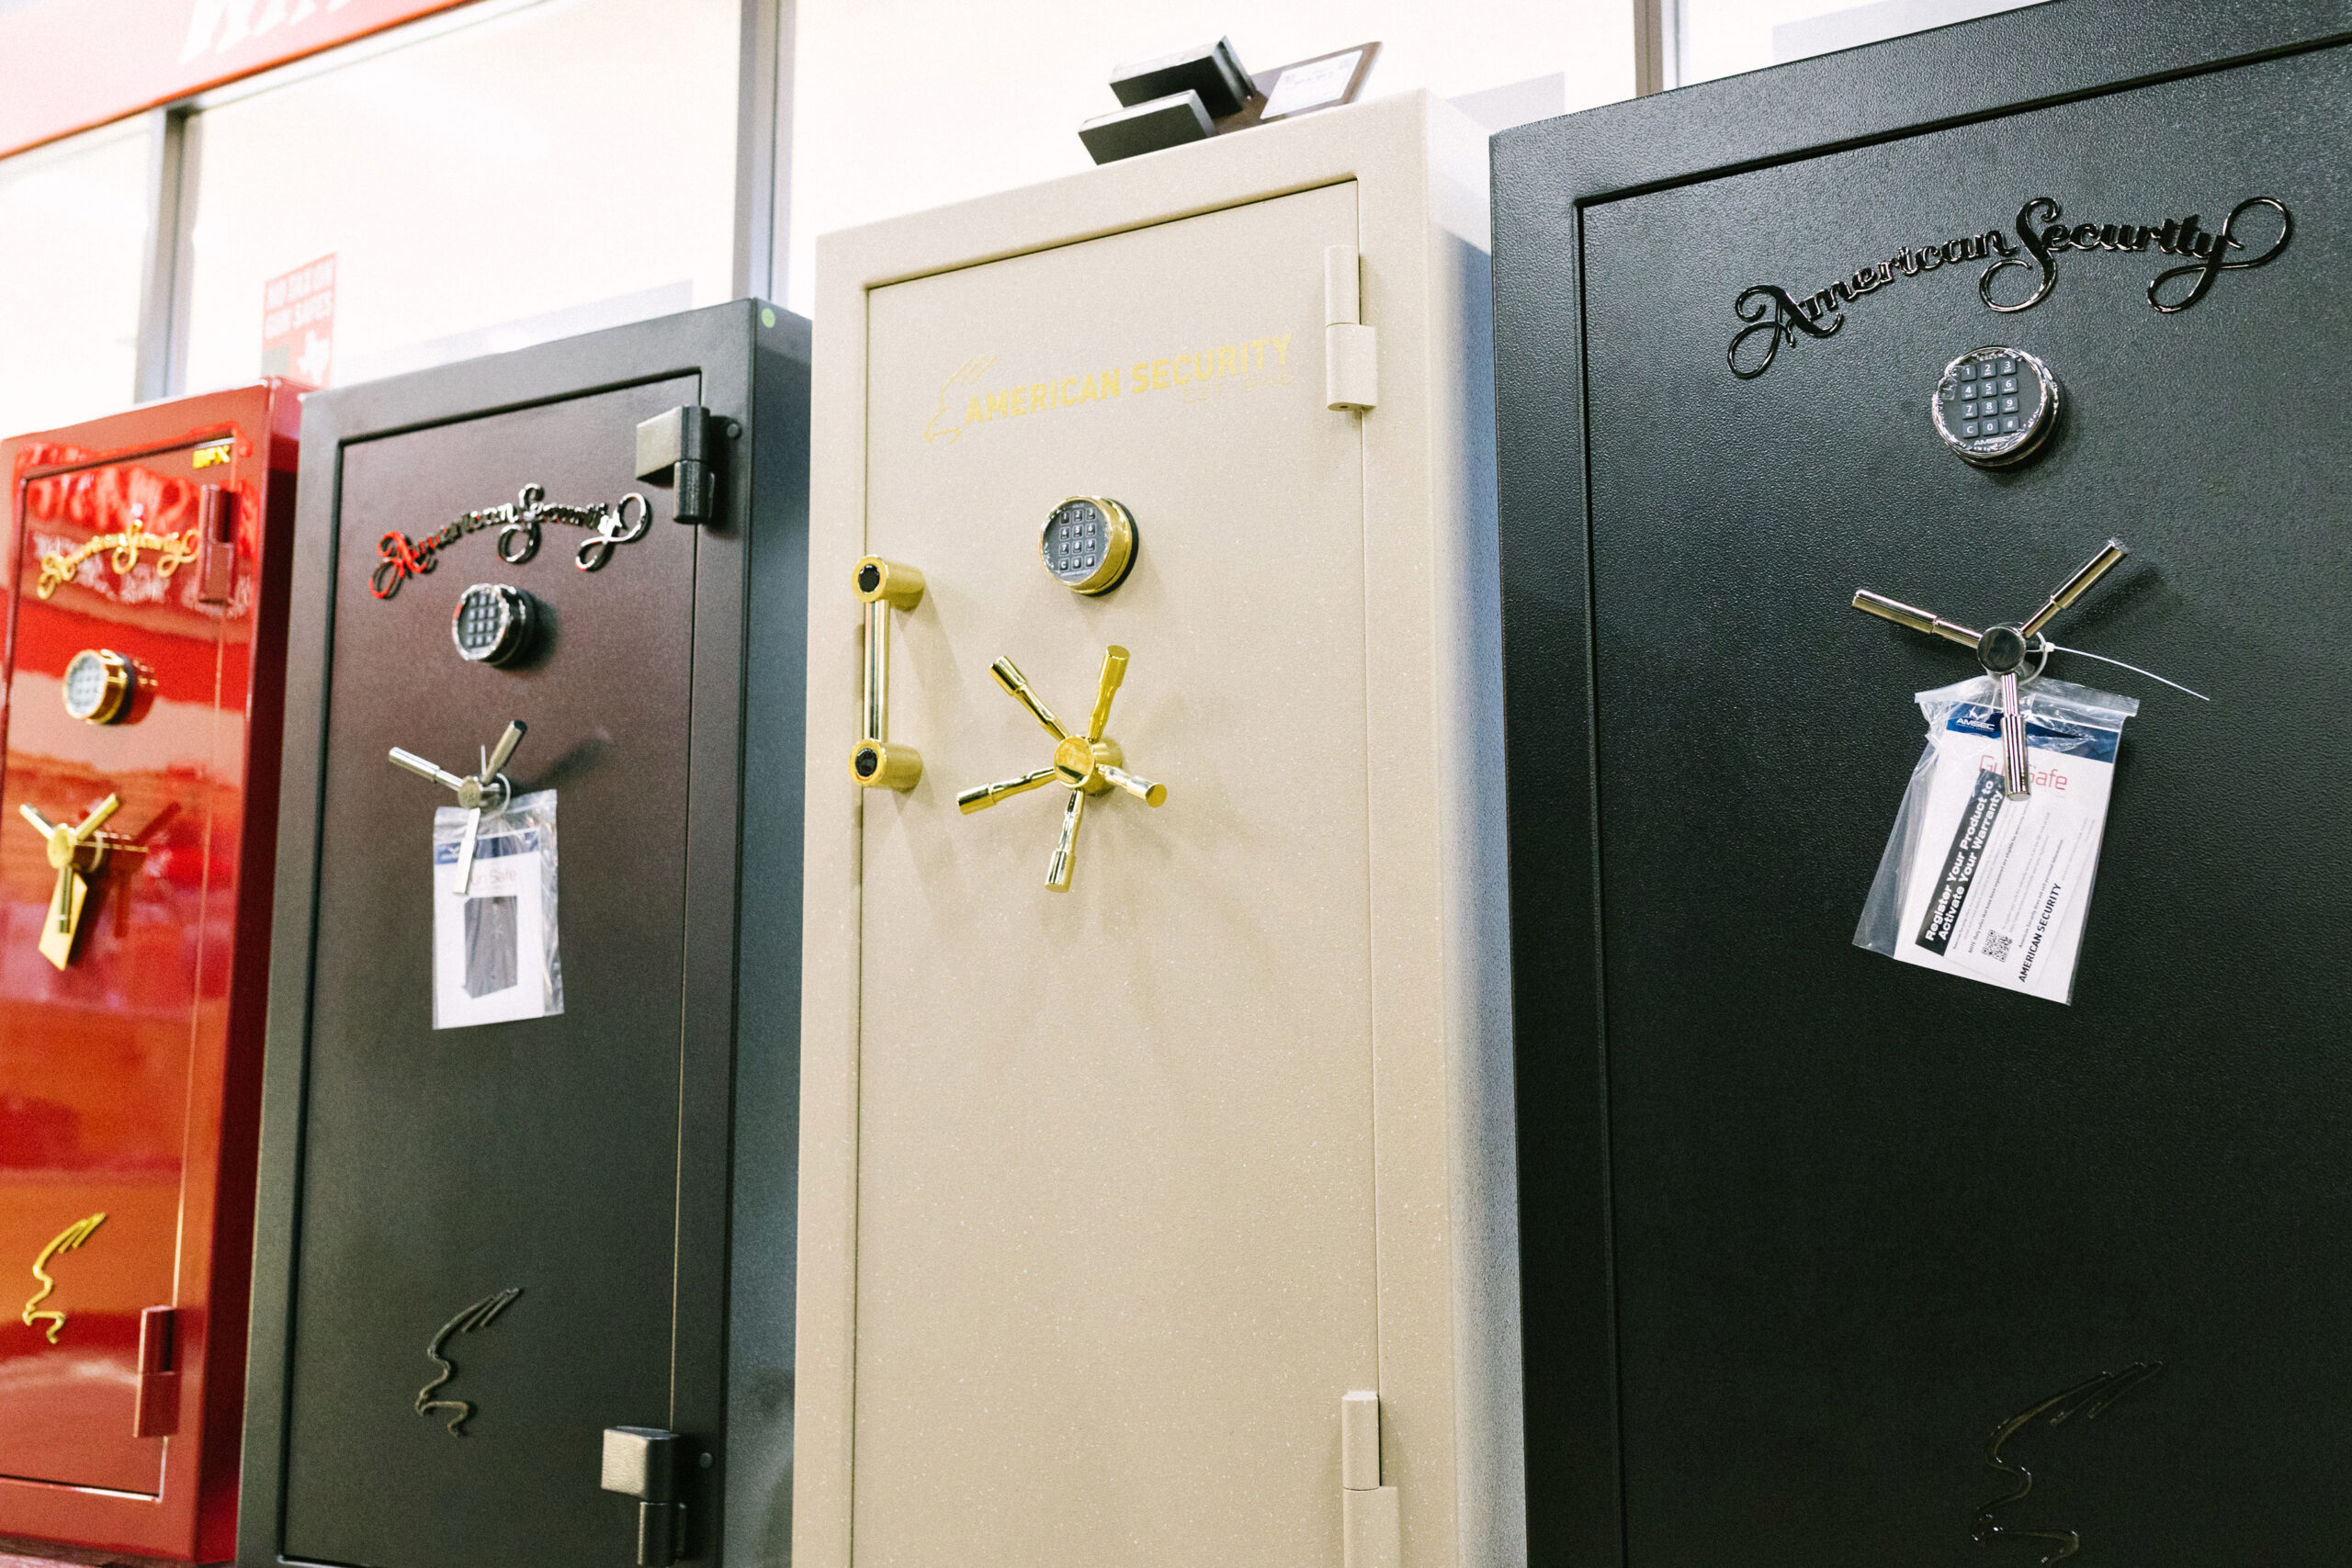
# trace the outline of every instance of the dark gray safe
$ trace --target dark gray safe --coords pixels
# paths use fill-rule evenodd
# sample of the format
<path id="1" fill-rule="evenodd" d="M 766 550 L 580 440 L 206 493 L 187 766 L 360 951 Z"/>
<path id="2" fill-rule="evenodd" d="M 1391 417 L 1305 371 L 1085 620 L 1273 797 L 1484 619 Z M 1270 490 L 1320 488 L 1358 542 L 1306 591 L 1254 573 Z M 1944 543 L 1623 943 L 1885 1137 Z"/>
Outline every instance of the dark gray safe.
<path id="1" fill-rule="evenodd" d="M 808 323 L 742 301 L 310 398 L 303 430 L 312 477 L 300 499 L 240 1561 L 411 1568 L 578 1568 L 672 1561 L 778 1562 L 788 1554 L 806 583 Z M 558 804 L 553 846 L 482 818 L 469 898 L 448 886 L 463 840 L 434 845 L 435 809 L 496 804 L 503 775 L 518 809 L 548 790 Z M 523 851 L 554 861 L 561 1012 L 548 1015 L 538 868 L 514 881 Z M 504 1009 L 508 1021 L 435 1028 L 436 999 L 451 1020 Z"/>
<path id="2" fill-rule="evenodd" d="M 2352 606 L 2346 367 L 2352 362 L 2352 13 L 2336 5 L 2069 0 L 1503 133 L 1493 149 L 1531 1560 L 1544 1565 L 2112 1565 L 2337 1564 L 2352 1540 L 2352 1032 L 2346 1025 Z M 2143 701 L 2124 734 L 2071 1006 L 1895 964 L 1850 943 L 1926 728 L 1911 694 L 1977 673 L 1963 650 L 1854 612 L 1862 587 L 1963 619 L 2027 613 L 2112 535 L 2133 552 L 2052 635 L 2197 686 L 2211 704 L 2062 654 L 2051 673 Z M 1937 428 L 1945 367 L 1988 345 L 2036 356 L 2064 390 L 2051 432 Z"/>

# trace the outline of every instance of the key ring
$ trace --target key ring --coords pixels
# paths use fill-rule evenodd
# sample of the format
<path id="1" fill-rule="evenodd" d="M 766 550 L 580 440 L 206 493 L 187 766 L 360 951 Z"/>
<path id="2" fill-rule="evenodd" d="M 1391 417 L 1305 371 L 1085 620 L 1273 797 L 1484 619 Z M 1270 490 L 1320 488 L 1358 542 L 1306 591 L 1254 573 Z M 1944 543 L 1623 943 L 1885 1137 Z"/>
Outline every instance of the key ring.
<path id="1" fill-rule="evenodd" d="M 2039 679 L 2044 671 L 2053 647 L 2042 635 L 2038 632 L 2026 640 L 2026 658 L 2038 660 L 2030 674 L 2023 673 L 2021 668 L 2018 678 L 2021 684 Z"/>
<path id="2" fill-rule="evenodd" d="M 640 492 L 628 492 L 611 510 L 604 512 L 594 525 L 594 536 L 582 542 L 575 553 L 575 567 L 582 571 L 595 571 L 607 560 L 616 546 L 634 542 L 644 536 L 650 525 L 650 505 Z M 629 509 L 632 502 L 637 506 L 633 521 Z"/>

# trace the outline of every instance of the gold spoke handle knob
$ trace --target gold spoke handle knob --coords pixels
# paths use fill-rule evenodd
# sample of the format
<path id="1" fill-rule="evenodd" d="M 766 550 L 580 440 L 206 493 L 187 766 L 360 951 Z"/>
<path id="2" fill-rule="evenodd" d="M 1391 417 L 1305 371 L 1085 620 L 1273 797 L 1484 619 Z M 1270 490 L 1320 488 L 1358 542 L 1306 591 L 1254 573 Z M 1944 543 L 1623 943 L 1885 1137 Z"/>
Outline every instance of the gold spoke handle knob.
<path id="1" fill-rule="evenodd" d="M 1121 790 L 1155 807 L 1165 803 L 1167 786 L 1125 771 L 1120 744 L 1105 733 L 1114 700 L 1124 680 L 1130 658 L 1127 649 L 1113 645 L 1106 651 L 1095 700 L 1084 735 L 1072 735 L 1037 695 L 1010 658 L 999 658 L 989 669 L 1000 686 L 1029 712 L 1057 742 L 1051 764 L 1022 776 L 965 791 L 956 797 L 959 809 L 967 816 L 1012 796 L 1056 782 L 1068 791 L 1060 835 L 1049 864 L 1046 885 L 1050 891 L 1068 891 L 1075 858 L 1075 848 L 1087 797 Z"/>

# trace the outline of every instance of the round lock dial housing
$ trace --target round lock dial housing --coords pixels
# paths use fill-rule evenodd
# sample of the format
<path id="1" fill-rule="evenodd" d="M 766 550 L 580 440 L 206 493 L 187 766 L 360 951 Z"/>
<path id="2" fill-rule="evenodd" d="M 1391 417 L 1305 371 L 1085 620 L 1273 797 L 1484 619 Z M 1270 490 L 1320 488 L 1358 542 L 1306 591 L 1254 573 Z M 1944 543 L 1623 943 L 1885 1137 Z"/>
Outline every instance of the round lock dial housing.
<path id="1" fill-rule="evenodd" d="M 1082 595 L 1094 596 L 1107 593 L 1123 582 L 1134 567 L 1139 540 L 1133 515 L 1121 503 L 1104 497 L 1074 496 L 1057 504 L 1047 517 L 1041 535 L 1040 554 L 1046 570 L 1058 581 Z"/>
<path id="2" fill-rule="evenodd" d="M 93 724 L 112 724 L 125 716 L 137 691 L 137 673 L 130 660 L 111 649 L 84 649 L 74 656 L 65 669 L 62 688 L 64 706 L 69 716 Z"/>
<path id="3" fill-rule="evenodd" d="M 1975 467 L 1998 468 L 2022 461 L 2042 447 L 2059 420 L 2062 394 L 2059 379 L 2038 356 L 2011 346 L 1994 345 L 1977 348 L 1954 359 L 1944 370 L 1931 405 L 1937 434 L 1954 453 Z"/>
<path id="4" fill-rule="evenodd" d="M 477 583 L 465 590 L 453 614 L 450 635 L 458 652 L 468 661 L 503 667 L 526 655 L 534 639 L 539 616 L 536 601 L 526 592 L 504 584 Z"/>

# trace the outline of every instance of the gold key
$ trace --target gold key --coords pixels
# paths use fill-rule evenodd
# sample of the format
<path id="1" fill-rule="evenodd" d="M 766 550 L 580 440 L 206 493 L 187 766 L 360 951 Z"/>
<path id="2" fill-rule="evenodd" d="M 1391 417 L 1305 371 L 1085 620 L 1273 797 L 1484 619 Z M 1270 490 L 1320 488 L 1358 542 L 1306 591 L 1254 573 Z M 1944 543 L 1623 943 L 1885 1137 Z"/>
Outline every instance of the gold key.
<path id="1" fill-rule="evenodd" d="M 21 816 L 45 838 L 47 859 L 56 874 L 52 897 L 39 944 L 40 952 L 57 968 L 63 971 L 70 964 L 89 888 L 88 876 L 101 868 L 113 843 L 99 829 L 121 807 L 119 796 L 110 794 L 78 825 L 51 824 L 28 803 L 20 806 Z"/>

